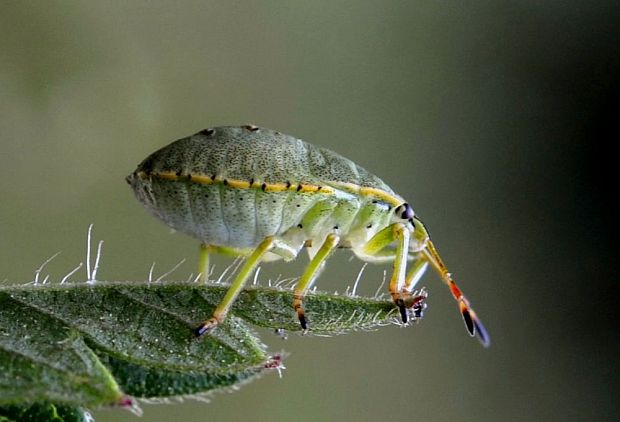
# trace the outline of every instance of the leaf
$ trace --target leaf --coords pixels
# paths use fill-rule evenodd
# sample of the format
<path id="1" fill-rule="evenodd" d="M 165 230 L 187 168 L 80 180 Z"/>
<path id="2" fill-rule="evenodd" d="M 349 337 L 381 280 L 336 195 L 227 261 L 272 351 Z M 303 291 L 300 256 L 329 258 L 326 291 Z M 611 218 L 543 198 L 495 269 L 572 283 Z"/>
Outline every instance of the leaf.
<path id="1" fill-rule="evenodd" d="M 246 324 L 297 331 L 301 329 L 291 305 L 291 291 L 270 287 L 251 287 L 242 292 L 225 323 L 200 340 L 193 338 L 192 329 L 210 314 L 228 288 L 222 284 L 98 282 L 56 285 L 0 286 L 0 408 L 26 410 L 72 409 L 79 414 L 79 408 L 115 405 L 131 406 L 128 396 L 155 399 L 184 395 L 198 395 L 246 382 L 280 365 L 280 356 L 267 356 L 264 346 Z M 393 305 L 389 301 L 318 293 L 309 295 L 305 303 L 306 313 L 313 332 L 329 334 L 384 325 L 395 320 Z M 34 403 L 41 404 L 38 408 L 29 408 Z M 57 420 L 76 420 L 68 416 Z"/>
<path id="2" fill-rule="evenodd" d="M 304 301 L 305 314 L 309 322 L 311 333 L 320 334 L 337 334 L 355 330 L 371 329 L 388 324 L 399 323 L 394 305 L 391 301 L 371 298 L 343 296 L 322 292 L 307 295 Z M 250 288 L 243 291 L 239 296 L 233 308 L 233 312 L 241 318 L 258 326 L 275 329 L 279 328 L 291 331 L 302 331 L 298 318 L 292 308 L 292 293 L 288 290 L 269 288 Z M 216 295 L 215 301 L 219 300 L 220 295 Z M 223 295 L 224 287 L 220 294 Z"/>
<path id="3" fill-rule="evenodd" d="M 112 376 L 78 334 L 52 317 L 22 306 L 11 298 L 6 292 L 0 292 L 0 359 L 2 370 L 0 378 L 0 405 L 39 402 L 43 401 L 88 406 L 104 404 L 111 405 L 121 400 L 122 393 Z"/>
<path id="4" fill-rule="evenodd" d="M 28 407 L 12 406 L 0 407 L 0 422 L 13 422 L 36 421 L 65 422 L 87 422 L 92 421 L 91 415 L 85 410 L 79 407 L 59 406 L 52 404 L 36 404 Z"/>

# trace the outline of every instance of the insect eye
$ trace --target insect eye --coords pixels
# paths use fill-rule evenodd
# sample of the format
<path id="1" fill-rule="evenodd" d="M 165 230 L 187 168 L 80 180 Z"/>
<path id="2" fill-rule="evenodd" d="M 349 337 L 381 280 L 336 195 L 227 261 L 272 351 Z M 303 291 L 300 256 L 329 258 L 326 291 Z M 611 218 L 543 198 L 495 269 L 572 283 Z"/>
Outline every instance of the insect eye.
<path id="1" fill-rule="evenodd" d="M 414 212 L 412 208 L 408 203 L 404 203 L 396 208 L 395 211 L 396 215 L 398 215 L 401 219 L 405 220 L 409 220 L 413 218 L 414 214 Z"/>

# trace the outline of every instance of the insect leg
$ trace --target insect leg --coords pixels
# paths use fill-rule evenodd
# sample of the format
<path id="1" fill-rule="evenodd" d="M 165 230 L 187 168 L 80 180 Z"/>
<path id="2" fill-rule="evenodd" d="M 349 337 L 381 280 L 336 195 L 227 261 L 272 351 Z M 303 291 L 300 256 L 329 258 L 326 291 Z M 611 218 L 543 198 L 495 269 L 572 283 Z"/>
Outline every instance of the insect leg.
<path id="1" fill-rule="evenodd" d="M 322 265 L 334 250 L 338 244 L 340 239 L 336 234 L 329 233 L 324 242 L 312 259 L 294 289 L 294 295 L 293 306 L 298 316 L 301 326 L 305 331 L 307 328 L 307 320 L 306 320 L 302 303 L 307 292 L 313 285 L 322 267 Z"/>
<path id="2" fill-rule="evenodd" d="M 200 281 L 204 283 L 208 281 L 209 271 L 209 260 L 210 246 L 203 243 L 201 243 L 200 248 L 199 262 L 199 266 L 198 270 L 200 275 Z"/>
<path id="3" fill-rule="evenodd" d="M 414 319 L 422 318 L 423 312 L 426 307 L 425 301 L 427 297 L 427 293 L 423 290 L 419 291 L 417 295 L 413 295 L 415 286 L 424 273 L 428 266 L 428 262 L 418 253 L 413 256 L 413 261 L 405 278 L 405 285 L 402 292 L 404 302 L 407 309 L 411 309 L 410 313 Z"/>
<path id="4" fill-rule="evenodd" d="M 383 249 L 395 241 L 397 242 L 396 249 L 393 253 L 394 258 L 393 271 L 389 286 L 389 291 L 395 304 L 399 309 L 403 323 L 407 322 L 409 318 L 405 301 L 402 293 L 405 285 L 405 275 L 410 237 L 411 233 L 403 223 L 395 223 L 380 231 L 372 238 L 366 244 L 363 249 L 364 253 L 371 255 L 375 255 L 380 254 Z"/>
<path id="5" fill-rule="evenodd" d="M 198 271 L 200 275 L 200 281 L 204 283 L 208 282 L 209 273 L 211 269 L 210 264 L 210 256 L 213 254 L 235 258 L 242 257 L 249 257 L 255 249 L 249 248 L 237 248 L 220 246 L 201 244 L 200 250 Z"/>
<path id="6" fill-rule="evenodd" d="M 421 256 L 420 254 L 416 254 L 408 272 L 405 278 L 405 284 L 404 289 L 409 292 L 412 292 L 415 287 L 422 276 L 425 272 L 428 266 L 428 261 Z"/>
<path id="7" fill-rule="evenodd" d="M 277 240 L 272 236 L 268 236 L 261 242 L 248 258 L 243 266 L 235 278 L 226 294 L 214 311 L 211 318 L 201 323 L 195 330 L 195 336 L 200 337 L 213 329 L 224 320 L 232 305 L 248 279 L 258 265 L 265 254 L 273 249 L 277 246 Z"/>

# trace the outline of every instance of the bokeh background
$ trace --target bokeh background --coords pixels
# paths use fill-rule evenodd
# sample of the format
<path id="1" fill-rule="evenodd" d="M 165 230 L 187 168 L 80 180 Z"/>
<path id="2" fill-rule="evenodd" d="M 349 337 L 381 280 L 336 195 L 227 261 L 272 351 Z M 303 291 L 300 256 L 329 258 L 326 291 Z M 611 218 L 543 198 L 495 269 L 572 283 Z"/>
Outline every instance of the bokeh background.
<path id="1" fill-rule="evenodd" d="M 379 175 L 412 203 L 431 230 L 439 248 L 490 331 L 494 345 L 486 351 L 468 337 L 447 291 L 430 272 L 422 281 L 431 292 L 426 319 L 415 328 L 387 327 L 378 331 L 327 338 L 292 335 L 285 341 L 262 331 L 270 350 L 290 352 L 282 379 L 273 373 L 231 394 L 216 394 L 209 404 L 190 401 L 177 405 L 144 405 L 144 420 L 237 420 L 272 421 L 359 420 L 425 421 L 619 420 L 618 250 L 613 199 L 617 195 L 616 160 L 608 144 L 618 140 L 619 12 L 618 2 L 543 2 L 245 1 L 4 1 L 0 2 L 0 282 L 30 282 L 37 267 L 54 252 L 63 251 L 46 269 L 56 281 L 84 259 L 86 227 L 93 222 L 95 238 L 105 240 L 100 280 L 144 280 L 153 260 L 160 275 L 184 257 L 187 262 L 170 277 L 183 280 L 196 269 L 197 241 L 170 232 L 141 208 L 123 180 L 147 154 L 176 139 L 213 125 L 256 123 L 334 149 Z M 341 291 L 353 281 L 362 264 L 344 252 L 335 257 L 318 284 L 320 289 Z M 264 265 L 262 278 L 300 274 L 306 257 L 290 265 Z M 136 421 L 127 411 L 95 410 L 97 421 Z M 369 267 L 361 287 L 373 294 L 385 268 Z"/>

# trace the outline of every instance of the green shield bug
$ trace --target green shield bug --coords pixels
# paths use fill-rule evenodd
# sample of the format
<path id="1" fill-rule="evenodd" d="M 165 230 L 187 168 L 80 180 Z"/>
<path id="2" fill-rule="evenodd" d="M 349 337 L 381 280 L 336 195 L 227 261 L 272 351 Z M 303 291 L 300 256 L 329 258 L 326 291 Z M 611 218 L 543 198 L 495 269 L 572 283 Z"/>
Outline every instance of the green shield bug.
<path id="1" fill-rule="evenodd" d="M 260 262 L 277 259 L 293 260 L 304 247 L 310 255 L 310 261 L 294 289 L 292 304 L 305 331 L 308 325 L 303 308 L 303 298 L 316 279 L 326 260 L 337 247 L 350 249 L 360 259 L 369 262 L 393 262 L 393 271 L 389 284 L 389 291 L 404 323 L 419 313 L 422 297 L 412 294 L 415 285 L 429 264 L 435 268 L 455 298 L 469 334 L 477 337 L 485 347 L 491 343 L 488 333 L 442 261 L 425 227 L 410 205 L 379 178 L 339 154 L 273 130 L 247 125 L 235 127 L 213 127 L 176 141 L 149 155 L 127 179 L 137 198 L 152 214 L 174 229 L 198 238 L 201 242 L 200 272 L 206 281 L 210 252 L 225 252 L 248 257 L 213 315 L 195 329 L 197 337 L 209 332 L 224 320 L 236 297 Z"/>

